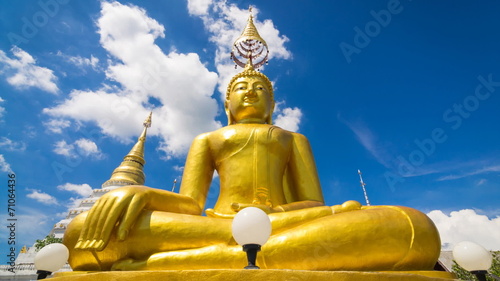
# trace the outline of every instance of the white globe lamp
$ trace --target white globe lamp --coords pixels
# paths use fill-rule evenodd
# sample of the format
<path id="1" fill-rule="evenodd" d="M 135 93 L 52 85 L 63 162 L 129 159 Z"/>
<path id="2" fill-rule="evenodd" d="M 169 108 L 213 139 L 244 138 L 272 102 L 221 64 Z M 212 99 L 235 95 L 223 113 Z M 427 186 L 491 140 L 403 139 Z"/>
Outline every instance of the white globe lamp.
<path id="1" fill-rule="evenodd" d="M 491 253 L 481 246 L 475 243 L 467 241 L 463 241 L 458 243 L 454 246 L 453 253 L 454 260 L 462 267 L 468 271 L 472 273 L 481 281 L 486 279 L 487 270 L 491 267 L 492 262 L 492 258 Z"/>
<path id="2" fill-rule="evenodd" d="M 267 214 L 259 208 L 253 207 L 248 207 L 243 209 L 237 213 L 233 220 L 232 229 L 233 236 L 237 243 L 243 246 L 243 250 L 247 253 L 248 264 L 244 269 L 260 269 L 256 264 L 256 260 L 257 252 L 260 251 L 262 245 L 266 243 L 270 236 L 271 232 L 271 223 Z"/>
<path id="3" fill-rule="evenodd" d="M 53 243 L 44 247 L 36 254 L 34 262 L 36 267 L 38 276 L 37 280 L 44 279 L 53 272 L 57 271 L 65 265 L 68 259 L 69 255 L 68 248 L 64 245 L 60 243 Z"/>

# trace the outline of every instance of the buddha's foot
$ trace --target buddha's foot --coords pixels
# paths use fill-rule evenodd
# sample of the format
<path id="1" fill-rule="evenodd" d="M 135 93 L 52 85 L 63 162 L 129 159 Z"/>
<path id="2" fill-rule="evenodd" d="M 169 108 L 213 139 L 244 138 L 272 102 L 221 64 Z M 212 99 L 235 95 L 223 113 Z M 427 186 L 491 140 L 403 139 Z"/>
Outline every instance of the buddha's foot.
<path id="1" fill-rule="evenodd" d="M 110 270 L 115 271 L 126 271 L 143 270 L 146 268 L 147 264 L 147 260 L 136 260 L 130 258 L 126 259 L 125 259 L 115 262 Z"/>
<path id="2" fill-rule="evenodd" d="M 336 213 L 340 213 L 357 210 L 360 210 L 362 206 L 361 203 L 358 202 L 354 200 L 350 200 L 345 202 L 341 205 L 335 205 L 331 207 L 333 211 L 334 215 Z"/>

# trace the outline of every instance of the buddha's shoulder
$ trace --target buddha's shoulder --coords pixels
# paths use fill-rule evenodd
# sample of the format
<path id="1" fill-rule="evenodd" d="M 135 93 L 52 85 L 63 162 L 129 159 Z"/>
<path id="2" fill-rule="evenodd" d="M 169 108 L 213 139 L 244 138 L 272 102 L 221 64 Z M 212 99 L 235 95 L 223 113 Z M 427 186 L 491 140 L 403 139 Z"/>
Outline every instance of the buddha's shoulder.
<path id="1" fill-rule="evenodd" d="M 289 138 L 293 140 L 293 142 L 303 144 L 308 144 L 309 142 L 306 136 L 302 134 L 295 132 L 289 131 L 276 126 L 272 126 L 275 127 L 282 135 L 286 135 Z"/>
<path id="2" fill-rule="evenodd" d="M 236 135 L 240 135 L 245 136 L 252 133 L 256 131 L 260 133 L 265 133 L 272 132 L 273 135 L 279 135 L 286 136 L 292 138 L 306 138 L 301 134 L 297 133 L 286 130 L 274 125 L 262 124 L 237 124 L 235 125 L 229 125 L 218 129 L 214 131 L 203 133 L 197 136 L 195 140 L 201 141 L 208 140 L 216 138 L 232 136 Z"/>
<path id="3" fill-rule="evenodd" d="M 294 135 L 298 133 L 296 133 L 286 130 L 274 125 L 264 124 L 235 124 L 226 126 L 214 131 L 207 133 L 209 135 L 205 135 L 205 137 L 232 134 L 245 134 L 254 132 L 261 133 L 265 133 L 272 132 L 272 134 Z"/>

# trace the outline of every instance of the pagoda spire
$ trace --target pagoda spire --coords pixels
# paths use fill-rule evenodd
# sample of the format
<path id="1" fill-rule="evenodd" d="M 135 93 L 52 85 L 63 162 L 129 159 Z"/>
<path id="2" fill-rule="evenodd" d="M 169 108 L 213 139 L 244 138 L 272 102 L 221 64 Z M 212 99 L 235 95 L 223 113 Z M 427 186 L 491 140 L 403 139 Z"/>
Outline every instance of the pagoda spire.
<path id="1" fill-rule="evenodd" d="M 143 124 L 144 128 L 136 143 L 125 157 L 119 167 L 116 168 L 113 172 L 110 179 L 105 182 L 102 186 L 103 188 L 111 186 L 140 185 L 143 185 L 145 181 L 145 175 L 143 170 L 145 162 L 144 157 L 144 147 L 146 139 L 147 130 L 151 125 L 152 111 Z"/>

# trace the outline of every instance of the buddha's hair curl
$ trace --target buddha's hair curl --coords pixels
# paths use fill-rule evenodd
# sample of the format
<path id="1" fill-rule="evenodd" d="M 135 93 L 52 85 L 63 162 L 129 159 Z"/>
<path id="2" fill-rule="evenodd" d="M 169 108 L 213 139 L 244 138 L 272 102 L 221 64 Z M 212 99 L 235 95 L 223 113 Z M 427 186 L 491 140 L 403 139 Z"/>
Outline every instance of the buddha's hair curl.
<path id="1" fill-rule="evenodd" d="M 260 72 L 255 70 L 252 68 L 247 69 L 243 70 L 245 71 L 239 73 L 232 77 L 232 78 L 227 87 L 226 96 L 226 100 L 228 100 L 232 87 L 234 83 L 238 78 L 245 77 L 258 77 L 262 78 L 265 82 L 265 84 L 269 91 L 271 96 L 271 99 L 274 100 L 274 96 L 272 83 L 271 82 L 267 76 Z"/>

